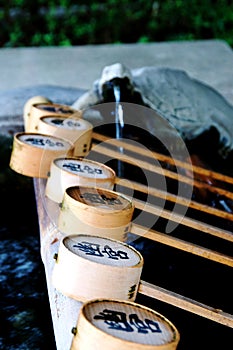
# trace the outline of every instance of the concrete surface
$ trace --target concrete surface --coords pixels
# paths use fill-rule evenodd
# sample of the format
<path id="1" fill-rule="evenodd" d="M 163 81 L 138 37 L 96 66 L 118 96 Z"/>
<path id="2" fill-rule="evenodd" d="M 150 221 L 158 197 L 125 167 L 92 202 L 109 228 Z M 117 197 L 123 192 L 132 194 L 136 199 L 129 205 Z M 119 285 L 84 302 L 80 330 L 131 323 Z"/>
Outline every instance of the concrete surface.
<path id="1" fill-rule="evenodd" d="M 103 67 L 118 61 L 125 64 L 130 68 L 135 68 L 148 65 L 163 66 L 167 66 L 186 70 L 192 76 L 205 82 L 211 85 L 217 89 L 233 103 L 233 53 L 231 49 L 224 41 L 216 40 L 206 41 L 181 42 L 145 43 L 147 44 L 126 44 L 65 47 L 18 48 L 4 48 L 0 49 L 0 91 L 23 87 L 39 85 L 52 85 L 85 89 L 89 89 L 95 79 L 99 77 Z"/>
<path id="2" fill-rule="evenodd" d="M 210 85 L 220 92 L 232 105 L 233 103 L 233 51 L 226 42 L 219 40 L 205 40 L 190 42 L 172 42 L 137 44 L 95 45 L 68 47 L 60 47 L 0 48 L 0 133 L 13 133 L 22 127 L 22 116 L 23 106 L 30 97 L 37 95 L 43 95 L 58 103 L 72 104 L 83 92 L 91 87 L 94 80 L 100 77 L 103 67 L 116 62 L 120 62 L 131 68 L 136 68 L 144 66 L 163 66 L 185 70 L 190 76 Z"/>
<path id="3" fill-rule="evenodd" d="M 233 103 L 233 51 L 226 42 L 219 40 L 190 41 L 137 44 L 94 45 L 70 47 L 54 47 L 0 48 L 0 133 L 13 133 L 22 127 L 22 116 L 23 106 L 30 97 L 37 95 L 43 95 L 58 103 L 72 104 L 83 92 L 91 87 L 95 79 L 100 77 L 103 67 L 116 62 L 120 62 L 131 68 L 136 68 L 144 66 L 163 66 L 185 70 L 190 76 L 210 85 L 220 92 L 232 105 Z"/>

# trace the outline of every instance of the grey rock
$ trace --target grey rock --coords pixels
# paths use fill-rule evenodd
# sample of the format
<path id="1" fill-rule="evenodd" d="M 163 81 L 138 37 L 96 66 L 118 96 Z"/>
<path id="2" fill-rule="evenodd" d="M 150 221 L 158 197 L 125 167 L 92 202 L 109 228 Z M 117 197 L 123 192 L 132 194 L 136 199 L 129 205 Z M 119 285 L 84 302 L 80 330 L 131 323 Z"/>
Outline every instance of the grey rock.
<path id="1" fill-rule="evenodd" d="M 154 110 L 163 118 L 169 122 L 179 133 L 184 140 L 190 140 L 194 139 L 212 127 L 216 128 L 219 133 L 219 152 L 222 156 L 226 156 L 229 152 L 233 150 L 233 106 L 217 91 L 213 88 L 197 80 L 191 78 L 185 71 L 164 67 L 143 67 L 131 70 L 120 63 L 116 63 L 103 69 L 101 77 L 93 83 L 93 87 L 76 100 L 72 107 L 82 109 L 95 105 L 106 102 L 105 93 L 106 88 L 115 82 L 119 85 L 119 79 L 124 80 L 128 86 L 130 99 L 123 102 L 133 102 L 142 104 Z M 148 129 L 148 122 L 145 120 L 145 128 L 154 134 L 153 126 Z"/>
<path id="2" fill-rule="evenodd" d="M 23 108 L 28 99 L 34 96 L 42 96 L 46 97 L 55 103 L 59 103 L 63 104 L 70 105 L 80 96 L 85 92 L 85 90 L 76 88 L 68 88 L 59 86 L 45 85 L 39 85 L 35 86 L 32 86 L 12 89 L 0 92 L 0 133 L 6 135 L 12 135 L 14 132 L 21 131 L 23 127 Z"/>

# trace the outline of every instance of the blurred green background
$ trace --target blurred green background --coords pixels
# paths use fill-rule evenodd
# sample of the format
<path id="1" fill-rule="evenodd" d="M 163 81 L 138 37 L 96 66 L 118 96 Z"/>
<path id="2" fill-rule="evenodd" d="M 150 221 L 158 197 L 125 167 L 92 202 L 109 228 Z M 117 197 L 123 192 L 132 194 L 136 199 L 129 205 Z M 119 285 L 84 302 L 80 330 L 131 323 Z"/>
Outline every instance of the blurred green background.
<path id="1" fill-rule="evenodd" d="M 105 1 L 97 0 L 93 1 L 89 0 L 84 1 L 66 0 L 11 0 L 9 1 L 0 1 L 0 19 L 1 23 L 0 40 L 0 47 L 45 46 L 64 46 L 93 44 L 146 42 L 157 41 L 217 39 L 223 39 L 233 48 L 233 1 L 225 0 L 162 0 L 157 1 L 147 0 L 109 0 Z"/>

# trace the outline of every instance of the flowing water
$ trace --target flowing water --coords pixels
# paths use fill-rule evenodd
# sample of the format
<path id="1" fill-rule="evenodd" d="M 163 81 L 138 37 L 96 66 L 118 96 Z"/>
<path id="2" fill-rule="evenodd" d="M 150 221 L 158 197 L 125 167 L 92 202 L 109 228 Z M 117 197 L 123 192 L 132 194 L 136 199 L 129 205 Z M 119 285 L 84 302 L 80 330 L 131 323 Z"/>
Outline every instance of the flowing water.
<path id="1" fill-rule="evenodd" d="M 122 105 L 120 103 L 120 88 L 118 85 L 114 85 L 113 89 L 114 93 L 115 101 L 115 115 L 116 135 L 116 139 L 119 140 L 123 138 L 124 118 Z M 119 159 L 118 161 L 118 175 L 119 177 L 123 177 L 124 170 L 123 168 L 123 164 Z M 119 150 L 122 155 L 124 152 L 123 147 L 119 147 Z"/>

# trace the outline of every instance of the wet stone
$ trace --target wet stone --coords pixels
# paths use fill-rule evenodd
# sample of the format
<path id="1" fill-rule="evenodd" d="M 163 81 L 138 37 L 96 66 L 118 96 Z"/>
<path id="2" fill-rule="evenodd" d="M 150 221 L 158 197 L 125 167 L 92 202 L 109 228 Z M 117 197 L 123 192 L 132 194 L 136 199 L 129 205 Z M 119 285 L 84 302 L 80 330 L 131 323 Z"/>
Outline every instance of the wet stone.
<path id="1" fill-rule="evenodd" d="M 25 104 L 31 97 L 38 96 L 43 96 L 55 103 L 70 105 L 80 96 L 84 93 L 84 90 L 77 88 L 68 88 L 60 86 L 40 85 L 34 86 L 24 87 L 0 91 L 0 134 L 7 134 L 11 135 L 16 132 L 23 131 L 23 108 Z"/>
<path id="2" fill-rule="evenodd" d="M 31 350 L 56 349 L 55 344 L 48 298 L 44 267 L 41 260 L 38 222 L 33 184 L 31 179 L 14 172 L 8 167 L 11 149 L 11 143 L 8 138 L 0 138 L 0 195 L 1 199 L 0 216 L 0 349 L 7 350 Z"/>
<path id="3" fill-rule="evenodd" d="M 43 268 L 40 258 L 39 245 L 38 238 L 35 237 L 36 232 L 32 233 L 24 233 L 20 232 L 18 238 L 16 237 L 17 233 L 6 230 L 0 236 L 0 290 L 1 302 L 0 321 L 1 325 L 0 332 L 0 348 L 8 350 L 24 349 L 33 350 L 46 349 L 48 344 L 50 349 L 55 349 L 52 330 L 50 314 L 47 297 L 47 293 Z"/>

